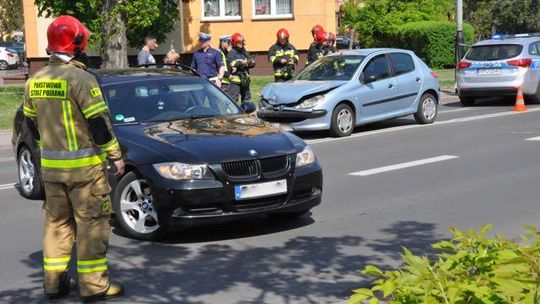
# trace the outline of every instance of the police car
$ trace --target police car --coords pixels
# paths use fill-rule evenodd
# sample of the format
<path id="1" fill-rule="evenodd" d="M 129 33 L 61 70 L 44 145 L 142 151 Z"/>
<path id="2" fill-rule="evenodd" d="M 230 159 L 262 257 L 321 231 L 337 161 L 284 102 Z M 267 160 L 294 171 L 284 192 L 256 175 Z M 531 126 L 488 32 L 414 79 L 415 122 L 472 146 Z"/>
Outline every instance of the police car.
<path id="1" fill-rule="evenodd" d="M 515 96 L 520 86 L 528 102 L 540 103 L 540 33 L 534 34 L 497 35 L 488 40 L 476 43 L 466 54 L 463 60 L 457 64 L 457 89 L 461 103 L 465 106 L 472 106 L 477 98 L 482 97 L 507 96 Z"/>

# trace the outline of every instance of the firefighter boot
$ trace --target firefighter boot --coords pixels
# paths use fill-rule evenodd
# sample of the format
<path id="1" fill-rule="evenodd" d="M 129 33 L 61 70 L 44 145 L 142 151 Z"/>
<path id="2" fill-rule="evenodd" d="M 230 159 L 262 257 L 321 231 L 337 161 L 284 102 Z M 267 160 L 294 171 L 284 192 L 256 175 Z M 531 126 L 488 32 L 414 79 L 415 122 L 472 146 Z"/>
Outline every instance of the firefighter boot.
<path id="1" fill-rule="evenodd" d="M 57 292 L 50 293 L 46 292 L 47 297 L 52 300 L 61 298 L 72 292 L 76 290 L 76 283 L 74 279 L 69 277 L 68 273 L 67 272 L 63 272 L 59 277 L 59 284 L 57 288 Z M 45 288 L 46 290 L 51 288 Z"/>
<path id="2" fill-rule="evenodd" d="M 100 301 L 116 298 L 124 295 L 124 287 L 119 283 L 110 283 L 109 287 L 105 293 L 83 297 L 83 301 L 86 303 L 90 303 Z"/>

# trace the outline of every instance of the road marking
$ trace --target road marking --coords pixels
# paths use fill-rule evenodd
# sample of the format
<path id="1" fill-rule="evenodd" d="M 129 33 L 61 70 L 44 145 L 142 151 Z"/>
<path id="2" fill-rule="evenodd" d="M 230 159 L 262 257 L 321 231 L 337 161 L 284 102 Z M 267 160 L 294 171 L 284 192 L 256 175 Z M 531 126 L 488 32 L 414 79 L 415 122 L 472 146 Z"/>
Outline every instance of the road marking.
<path id="1" fill-rule="evenodd" d="M 449 160 L 458 158 L 458 156 L 452 155 L 443 155 L 441 156 L 413 161 L 399 164 L 382 167 L 368 170 L 349 173 L 348 175 L 357 176 L 368 176 L 391 171 L 399 170 L 407 168 L 419 166 Z"/>
<path id="2" fill-rule="evenodd" d="M 6 184 L 0 185 L 0 191 L 2 190 L 6 190 L 11 189 L 15 187 L 15 183 L 10 183 L 12 184 Z"/>
<path id="3" fill-rule="evenodd" d="M 337 141 L 354 139 L 360 137 L 393 132 L 403 130 L 426 127 L 432 127 L 450 124 L 480 120 L 498 117 L 508 116 L 513 115 L 521 115 L 529 113 L 536 112 L 540 111 L 540 107 L 527 109 L 527 112 L 515 112 L 511 111 L 488 114 L 479 115 L 467 117 L 451 119 L 450 120 L 438 121 L 430 125 L 430 124 L 423 125 L 417 124 L 393 127 L 372 131 L 368 131 L 355 134 L 347 137 L 333 138 L 327 138 L 311 140 L 305 141 L 309 144 L 316 144 Z"/>
<path id="4" fill-rule="evenodd" d="M 524 139 L 527 141 L 540 141 L 540 136 L 539 137 L 535 137 Z"/>
<path id="5" fill-rule="evenodd" d="M 15 162 L 15 159 L 12 157 L 0 157 L 0 162 Z"/>
<path id="6" fill-rule="evenodd" d="M 459 108 L 457 109 L 445 110 L 439 111 L 439 114 L 442 114 L 451 113 L 465 111 L 473 109 L 471 108 Z"/>

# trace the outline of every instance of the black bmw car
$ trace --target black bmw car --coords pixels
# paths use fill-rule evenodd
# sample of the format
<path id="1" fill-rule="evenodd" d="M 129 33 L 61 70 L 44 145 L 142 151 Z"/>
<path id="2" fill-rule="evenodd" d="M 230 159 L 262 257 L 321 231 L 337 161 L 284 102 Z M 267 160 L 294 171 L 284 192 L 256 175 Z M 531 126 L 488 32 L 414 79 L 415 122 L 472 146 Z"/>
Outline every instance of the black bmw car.
<path id="1" fill-rule="evenodd" d="M 309 146 L 293 134 L 281 131 L 249 114 L 257 108 L 254 104 L 246 103 L 239 107 L 210 82 L 191 71 L 153 68 L 136 68 L 123 70 L 94 70 L 109 108 L 114 128 L 125 156 L 126 173 L 120 177 L 110 176 L 114 211 L 119 224 L 131 237 L 148 240 L 158 238 L 165 230 L 227 221 L 260 214 L 289 219 L 301 216 L 320 203 L 322 194 L 322 170 Z M 13 147 L 18 160 L 20 189 L 23 196 L 36 199 L 43 197 L 39 168 L 39 154 L 35 142 L 26 126 L 24 115 L 19 109 L 14 124 Z"/>

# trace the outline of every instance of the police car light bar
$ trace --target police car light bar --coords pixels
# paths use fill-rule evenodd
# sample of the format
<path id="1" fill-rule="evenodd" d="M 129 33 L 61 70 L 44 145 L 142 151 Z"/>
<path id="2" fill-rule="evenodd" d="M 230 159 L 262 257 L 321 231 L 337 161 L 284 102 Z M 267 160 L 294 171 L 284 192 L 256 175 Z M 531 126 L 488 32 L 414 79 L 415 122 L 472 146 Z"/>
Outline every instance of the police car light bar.
<path id="1" fill-rule="evenodd" d="M 501 34 L 497 34 L 492 36 L 492 39 L 497 40 L 509 39 L 514 38 L 523 38 L 540 37 L 540 33 L 520 33 L 518 34 L 504 34 L 506 35 Z"/>

